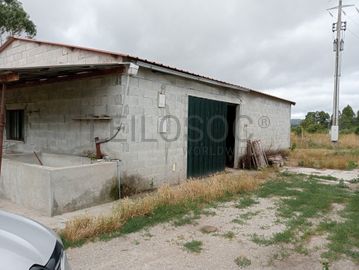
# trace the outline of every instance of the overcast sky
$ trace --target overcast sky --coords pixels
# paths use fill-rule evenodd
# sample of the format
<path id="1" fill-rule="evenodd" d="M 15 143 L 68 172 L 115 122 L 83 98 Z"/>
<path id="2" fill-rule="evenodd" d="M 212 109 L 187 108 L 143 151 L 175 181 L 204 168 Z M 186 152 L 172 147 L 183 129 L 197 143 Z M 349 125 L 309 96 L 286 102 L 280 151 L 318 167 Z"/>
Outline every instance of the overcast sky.
<path id="1" fill-rule="evenodd" d="M 307 111 L 322 110 L 331 112 L 334 72 L 333 34 L 330 28 L 335 19 L 328 14 L 327 8 L 337 5 L 337 0 L 303 0 L 299 1 L 277 0 L 78 0 L 45 0 L 22 0 L 25 8 L 38 28 L 38 39 L 74 44 L 126 53 L 241 85 L 292 100 L 297 102 L 292 114 L 292 118 L 302 118 Z M 351 32 L 346 31 L 341 97 L 341 107 L 351 104 L 355 111 L 359 110 L 359 13 L 354 9 L 348 9 L 344 17 L 348 22 L 348 27 Z M 359 4 L 359 0 L 344 0 L 346 4 Z"/>

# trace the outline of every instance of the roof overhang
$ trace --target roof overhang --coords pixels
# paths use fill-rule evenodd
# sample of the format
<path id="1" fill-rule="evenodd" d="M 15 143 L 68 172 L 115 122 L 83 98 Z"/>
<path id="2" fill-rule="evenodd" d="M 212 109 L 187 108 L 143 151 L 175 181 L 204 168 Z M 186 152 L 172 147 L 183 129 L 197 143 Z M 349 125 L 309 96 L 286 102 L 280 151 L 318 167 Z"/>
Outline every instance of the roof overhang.
<path id="1" fill-rule="evenodd" d="M 13 88 L 31 86 L 39 84 L 81 79 L 90 77 L 99 76 L 116 73 L 123 73 L 125 68 L 126 63 L 117 63 L 113 64 L 77 65 L 66 65 L 44 66 L 31 67 L 13 68 L 0 68 L 0 83 L 5 83 L 8 88 Z"/>
<path id="2" fill-rule="evenodd" d="M 181 77 L 188 79 L 193 80 L 212 85 L 214 85 L 230 89 L 238 90 L 246 92 L 250 92 L 250 89 L 245 88 L 237 85 L 231 84 L 221 81 L 195 74 L 191 73 L 185 71 L 172 68 L 162 65 L 152 63 L 145 61 L 136 61 L 136 64 L 141 67 L 142 67 L 159 72 L 168 74 Z"/>
<path id="3" fill-rule="evenodd" d="M 257 91 L 255 90 L 251 90 L 252 93 L 262 96 L 268 97 L 268 98 L 284 102 L 289 103 L 294 106 L 296 105 L 296 102 L 282 98 L 269 94 L 262 92 Z"/>
<path id="4" fill-rule="evenodd" d="M 266 97 L 284 102 L 289 103 L 294 106 L 296 103 L 292 101 L 281 98 L 268 94 L 251 89 L 239 85 L 231 84 L 226 82 L 195 74 L 163 65 L 157 63 L 153 63 L 146 61 L 141 60 L 137 60 L 135 65 L 145 68 L 159 72 L 176 76 L 182 77 L 188 79 L 197 81 L 211 85 L 213 85 L 229 89 L 237 90 L 250 93 L 261 95 Z"/>

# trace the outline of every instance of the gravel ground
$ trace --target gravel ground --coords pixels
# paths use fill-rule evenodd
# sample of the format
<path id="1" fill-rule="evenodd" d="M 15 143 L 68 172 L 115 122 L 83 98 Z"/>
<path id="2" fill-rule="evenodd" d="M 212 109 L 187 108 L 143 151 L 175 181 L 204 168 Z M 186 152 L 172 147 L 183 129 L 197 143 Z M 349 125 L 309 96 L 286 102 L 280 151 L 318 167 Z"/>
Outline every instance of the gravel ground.
<path id="1" fill-rule="evenodd" d="M 277 222 L 276 211 L 276 199 L 259 199 L 259 203 L 245 209 L 237 209 L 234 203 L 226 203 L 210 211 L 214 212 L 214 215 L 203 215 L 193 224 L 176 227 L 171 223 L 163 224 L 135 233 L 106 242 L 88 243 L 84 247 L 67 250 L 73 270 L 90 269 L 106 270 L 115 269 L 207 269 L 304 269 L 322 269 L 320 256 L 327 243 L 326 239 L 321 237 L 312 237 L 307 247 L 310 251 L 308 257 L 291 251 L 291 246 L 259 246 L 250 239 L 253 234 L 269 237 L 276 233 L 284 230 L 284 222 Z M 112 203 L 54 217 L 46 217 L 35 211 L 26 209 L 8 201 L 0 199 L 0 209 L 29 217 L 42 223 L 53 229 L 62 229 L 67 221 L 77 216 L 85 215 L 96 216 L 111 213 L 113 205 Z M 304 168 L 287 168 L 283 169 L 295 173 L 321 175 L 325 176 L 330 175 L 347 181 L 358 178 L 359 171 L 320 170 Z M 188 252 L 183 245 L 192 240 L 202 241 L 203 249 L 199 254 Z M 330 269 L 350 270 L 359 268 L 348 260 L 341 260 L 331 265 Z M 204 234 L 201 231 L 202 226 L 213 226 L 219 229 L 216 233 Z M 232 221 L 236 219 L 244 221 L 241 225 Z M 246 264 L 240 262 L 237 258 L 247 259 Z M 247 214 L 248 218 L 243 218 L 243 214 Z M 223 236 L 227 233 L 227 237 Z"/>
<path id="2" fill-rule="evenodd" d="M 326 244 L 326 240 L 319 237 L 313 237 L 308 244 L 310 251 L 308 256 L 301 255 L 290 250 L 290 247 L 276 246 L 259 246 L 251 240 L 253 234 L 269 237 L 275 233 L 283 231 L 285 227 L 282 222 L 278 224 L 276 214 L 276 199 L 259 199 L 259 203 L 245 209 L 238 209 L 233 202 L 224 204 L 210 211 L 216 213 L 211 215 L 202 215 L 200 219 L 194 221 L 197 223 L 177 227 L 170 223 L 159 225 L 149 229 L 105 242 L 90 243 L 82 247 L 68 250 L 69 259 L 74 270 L 105 269 L 164 269 L 168 270 L 201 269 L 205 270 L 232 269 L 301 269 L 309 270 L 322 269 L 320 254 Z M 203 242 L 203 250 L 199 253 L 191 253 L 184 248 L 184 244 L 194 240 Z M 329 269 L 359 269 L 350 260 L 336 262 Z M 205 234 L 200 231 L 203 226 L 213 226 L 219 229 L 216 233 Z M 247 259 L 246 263 L 236 260 L 239 257 Z M 236 219 L 242 220 L 243 225 L 232 221 Z"/>
<path id="3" fill-rule="evenodd" d="M 52 217 L 46 216 L 34 210 L 28 209 L 25 208 L 5 199 L 0 199 L 0 209 L 9 212 L 24 216 L 35 220 L 54 230 L 58 230 L 64 228 L 67 221 L 71 220 L 79 216 L 96 216 L 110 214 L 112 213 L 114 203 L 109 203 L 81 210 Z"/>

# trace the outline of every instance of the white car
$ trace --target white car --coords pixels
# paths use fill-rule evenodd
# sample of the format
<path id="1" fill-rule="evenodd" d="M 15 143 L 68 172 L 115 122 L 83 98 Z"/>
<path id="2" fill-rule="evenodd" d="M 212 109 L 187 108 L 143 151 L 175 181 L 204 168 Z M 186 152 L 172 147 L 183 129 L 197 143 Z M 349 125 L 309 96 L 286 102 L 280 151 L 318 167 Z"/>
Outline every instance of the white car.
<path id="1" fill-rule="evenodd" d="M 61 239 L 53 231 L 34 221 L 20 216 L 5 212 L 0 210 L 0 270 L 70 270 L 70 269 Z"/>

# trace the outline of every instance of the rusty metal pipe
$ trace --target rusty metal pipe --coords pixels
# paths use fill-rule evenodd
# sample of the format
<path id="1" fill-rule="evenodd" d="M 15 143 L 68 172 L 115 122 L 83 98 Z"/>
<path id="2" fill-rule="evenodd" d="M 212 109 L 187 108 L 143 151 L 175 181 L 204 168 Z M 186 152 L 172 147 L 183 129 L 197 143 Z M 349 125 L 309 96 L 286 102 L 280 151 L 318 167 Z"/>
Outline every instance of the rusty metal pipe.
<path id="1" fill-rule="evenodd" d="M 122 126 L 122 123 L 121 126 L 117 128 L 117 132 L 111 137 L 106 139 L 100 140 L 99 137 L 97 137 L 95 138 L 96 150 L 96 159 L 102 159 L 104 155 L 102 154 L 101 149 L 101 144 L 104 144 L 109 142 L 116 138 L 116 137 L 120 131 Z"/>
<path id="2" fill-rule="evenodd" d="M 36 152 L 34 150 L 33 152 L 40 165 L 43 166 L 43 163 Z"/>
<path id="3" fill-rule="evenodd" d="M 96 159 L 102 159 L 103 157 L 103 155 L 101 151 L 101 142 L 99 138 L 100 137 L 96 137 L 95 139 L 96 149 Z"/>

